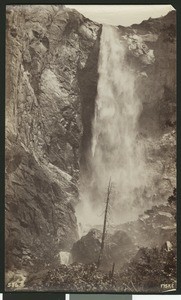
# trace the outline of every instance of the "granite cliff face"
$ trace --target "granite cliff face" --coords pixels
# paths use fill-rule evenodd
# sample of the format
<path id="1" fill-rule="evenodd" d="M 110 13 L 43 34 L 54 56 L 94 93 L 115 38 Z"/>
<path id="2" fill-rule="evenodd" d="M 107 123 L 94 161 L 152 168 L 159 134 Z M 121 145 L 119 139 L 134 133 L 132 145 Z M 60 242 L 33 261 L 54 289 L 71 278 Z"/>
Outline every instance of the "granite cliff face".
<path id="1" fill-rule="evenodd" d="M 138 25 L 133 25 L 127 31 L 125 35 L 129 45 L 130 52 L 128 52 L 128 61 L 132 64 L 133 68 L 137 68 L 138 72 L 138 77 L 136 83 L 137 92 L 141 100 L 143 107 L 139 122 L 139 135 L 145 143 L 148 169 L 150 168 L 153 178 L 153 185 L 155 188 L 155 195 L 152 201 L 153 203 L 164 202 L 172 193 L 173 188 L 176 186 L 176 100 L 176 13 L 173 11 L 166 16 L 156 19 L 150 19 Z M 145 195 L 149 202 L 150 197 L 149 192 Z M 132 52 L 133 56 L 130 55 Z"/>
<path id="2" fill-rule="evenodd" d="M 99 43 L 101 31 L 101 25 L 87 19 L 75 10 L 70 10 L 60 5 L 26 6 L 7 6 L 6 57 L 6 202 L 6 270 L 21 269 L 28 270 L 34 268 L 54 267 L 59 261 L 58 254 L 61 250 L 68 251 L 72 248 L 73 243 L 78 240 L 77 220 L 75 214 L 75 207 L 79 200 L 79 186 L 80 168 L 88 168 L 86 156 L 90 146 L 92 117 L 93 119 L 98 76 L 97 68 L 99 52 Z M 127 48 L 127 61 L 137 73 L 136 88 L 138 94 L 142 101 L 143 109 L 140 116 L 138 136 L 145 142 L 147 154 L 147 163 L 154 174 L 155 196 L 152 203 L 163 202 L 172 194 L 172 190 L 176 186 L 175 165 L 176 89 L 175 38 L 175 12 L 171 12 L 167 16 L 157 19 L 150 19 L 139 24 L 127 28 L 119 26 L 120 38 L 125 40 L 125 44 Z M 149 190 L 144 201 L 150 200 Z"/>
<path id="3" fill-rule="evenodd" d="M 98 56 L 98 42 L 101 26 L 85 18 L 79 12 L 68 10 L 61 6 L 32 6 L 11 6 L 7 7 L 6 92 L 6 262 L 7 268 L 24 268 L 41 265 L 57 263 L 58 259 L 56 255 L 62 250 L 69 250 L 73 242 L 78 239 L 77 224 L 74 207 L 78 200 L 78 184 L 81 140 L 83 133 L 82 104 L 81 89 L 82 83 L 80 79 L 83 73 L 86 81 L 86 76 L 90 76 L 91 70 L 84 74 L 93 51 Z M 95 83 L 89 83 L 93 94 L 96 87 Z M 95 55 L 93 73 L 96 68 L 96 57 Z"/>

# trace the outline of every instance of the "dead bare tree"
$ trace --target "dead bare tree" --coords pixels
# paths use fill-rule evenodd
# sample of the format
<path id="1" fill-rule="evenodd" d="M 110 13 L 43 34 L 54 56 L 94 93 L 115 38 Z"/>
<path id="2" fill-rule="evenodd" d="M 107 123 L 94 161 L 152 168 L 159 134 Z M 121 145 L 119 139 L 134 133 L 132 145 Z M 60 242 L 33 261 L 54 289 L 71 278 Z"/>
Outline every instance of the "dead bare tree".
<path id="1" fill-rule="evenodd" d="M 111 178 L 110 178 L 107 191 L 107 195 L 105 211 L 104 218 L 103 231 L 102 236 L 101 247 L 98 260 L 97 265 L 98 269 L 100 265 L 102 260 L 103 253 L 105 241 L 106 232 L 107 218 L 109 206 L 110 196 L 112 187 Z"/>

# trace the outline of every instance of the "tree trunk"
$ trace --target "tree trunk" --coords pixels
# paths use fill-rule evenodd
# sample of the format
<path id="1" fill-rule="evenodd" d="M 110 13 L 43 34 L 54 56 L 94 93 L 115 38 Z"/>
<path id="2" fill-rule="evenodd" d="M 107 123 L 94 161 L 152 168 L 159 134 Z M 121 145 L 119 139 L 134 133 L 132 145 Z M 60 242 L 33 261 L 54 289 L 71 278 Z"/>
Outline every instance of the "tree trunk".
<path id="1" fill-rule="evenodd" d="M 110 196 L 111 190 L 111 178 L 110 178 L 108 186 L 107 194 L 106 205 L 104 219 L 103 231 L 102 238 L 101 247 L 99 256 L 97 264 L 98 269 L 101 263 L 103 254 L 105 239 L 106 232 L 107 216 L 109 205 Z"/>

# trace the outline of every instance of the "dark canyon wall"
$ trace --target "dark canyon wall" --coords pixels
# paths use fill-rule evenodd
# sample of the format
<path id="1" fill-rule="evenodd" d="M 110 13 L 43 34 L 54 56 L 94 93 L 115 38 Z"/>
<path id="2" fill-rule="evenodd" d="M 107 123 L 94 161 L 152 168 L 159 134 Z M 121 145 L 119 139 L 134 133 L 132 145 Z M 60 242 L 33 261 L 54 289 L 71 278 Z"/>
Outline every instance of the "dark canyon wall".
<path id="1" fill-rule="evenodd" d="M 73 242 L 78 239 L 77 224 L 74 207 L 78 200 L 78 186 L 81 140 L 83 132 L 82 102 L 85 96 L 82 97 L 82 80 L 89 82 L 92 72 L 97 69 L 95 55 L 93 63 L 94 68 L 86 71 L 93 51 L 98 43 L 99 33 L 101 26 L 85 18 L 76 11 L 67 10 L 61 6 L 39 6 L 8 6 L 7 12 L 6 71 L 6 259 L 6 264 L 8 269 L 13 267 L 22 268 L 55 263 L 59 260 L 57 254 L 62 250 L 69 250 Z M 90 85 L 91 92 L 95 96 L 94 86 L 97 80 Z"/>

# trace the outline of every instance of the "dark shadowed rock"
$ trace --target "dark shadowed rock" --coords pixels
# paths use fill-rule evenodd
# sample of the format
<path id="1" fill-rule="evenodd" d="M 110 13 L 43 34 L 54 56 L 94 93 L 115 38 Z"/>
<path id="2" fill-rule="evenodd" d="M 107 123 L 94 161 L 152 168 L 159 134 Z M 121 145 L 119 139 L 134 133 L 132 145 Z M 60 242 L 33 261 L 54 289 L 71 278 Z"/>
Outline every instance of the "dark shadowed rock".
<path id="1" fill-rule="evenodd" d="M 76 262 L 87 263 L 97 262 L 101 246 L 101 242 L 102 234 L 100 230 L 95 229 L 91 229 L 88 233 L 88 234 L 84 236 L 78 241 L 73 245 L 71 252 L 72 258 L 72 262 Z"/>
<path id="2" fill-rule="evenodd" d="M 61 5 L 44 5 L 38 6 L 26 5 L 24 6 L 7 6 L 6 83 L 6 214 L 6 266 L 8 270 L 14 267 L 21 269 L 37 268 L 59 263 L 58 254 L 61 250 L 67 252 L 78 238 L 77 229 L 77 222 L 74 208 L 78 200 L 78 188 L 80 152 L 82 134 L 83 130 L 81 109 L 80 83 L 78 78 L 80 71 L 84 69 L 94 47 L 101 26 L 87 19 L 75 10 L 66 9 Z M 90 70 L 89 75 L 98 67 L 94 64 L 93 70 Z"/>
<path id="3" fill-rule="evenodd" d="M 107 234 L 103 253 L 103 257 L 101 265 L 101 268 L 110 270 L 114 262 L 117 269 L 124 263 L 130 259 L 135 251 L 135 247 L 131 239 L 126 232 L 122 231 L 116 231 L 113 235 Z M 91 229 L 88 234 L 84 236 L 78 241 L 73 245 L 71 252 L 72 258 L 72 262 L 87 263 L 85 264 L 92 263 L 97 263 L 101 247 L 102 233 L 100 230 L 95 229 Z"/>

